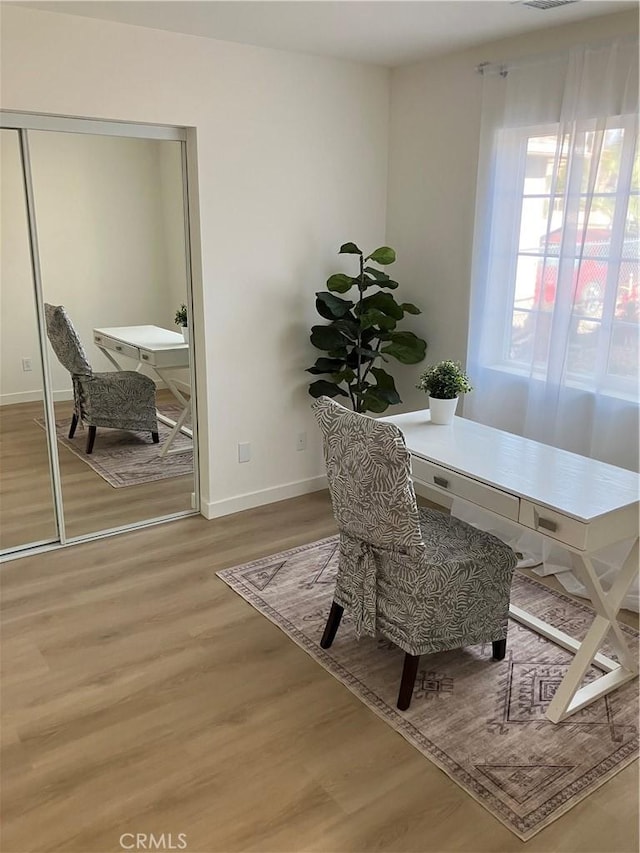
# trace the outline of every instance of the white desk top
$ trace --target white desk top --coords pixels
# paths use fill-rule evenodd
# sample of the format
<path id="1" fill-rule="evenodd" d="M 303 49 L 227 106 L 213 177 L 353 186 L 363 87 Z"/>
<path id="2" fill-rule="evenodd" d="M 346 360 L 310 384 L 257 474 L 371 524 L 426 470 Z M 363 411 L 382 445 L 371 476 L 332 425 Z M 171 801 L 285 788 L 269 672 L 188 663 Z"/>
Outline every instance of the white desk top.
<path id="1" fill-rule="evenodd" d="M 181 348 L 189 348 L 181 333 L 172 331 L 153 325 L 95 328 L 94 332 L 117 340 L 129 345 L 153 351 Z"/>
<path id="2" fill-rule="evenodd" d="M 535 503 L 560 510 L 566 514 L 584 522 L 637 502 L 640 494 L 640 476 L 633 472 L 458 417 L 450 427 L 431 424 L 428 410 L 380 419 L 395 424 L 403 432 L 408 450 L 414 455 Z"/>

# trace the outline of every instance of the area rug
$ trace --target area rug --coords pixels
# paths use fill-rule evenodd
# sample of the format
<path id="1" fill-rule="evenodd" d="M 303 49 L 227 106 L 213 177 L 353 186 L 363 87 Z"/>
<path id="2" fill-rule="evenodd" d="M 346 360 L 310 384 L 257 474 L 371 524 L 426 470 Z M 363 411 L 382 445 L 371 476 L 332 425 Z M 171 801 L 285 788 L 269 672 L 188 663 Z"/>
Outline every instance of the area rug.
<path id="1" fill-rule="evenodd" d="M 545 712 L 572 658 L 569 653 L 514 621 L 509 622 L 507 657 L 502 662 L 491 661 L 491 643 L 422 657 L 411 706 L 406 713 L 395 708 L 404 654 L 385 639 L 362 638 L 356 641 L 347 612 L 332 647 L 325 652 L 319 644 L 332 599 L 337 561 L 337 536 L 331 538 L 218 572 L 218 577 L 275 624 L 523 841 L 527 840 L 579 802 L 638 757 L 638 681 L 633 681 L 555 726 L 545 718 Z M 581 639 L 595 615 L 591 608 L 516 572 L 511 602 Z M 639 633 L 623 625 L 627 637 L 637 638 Z M 590 681 L 600 673 L 593 668 L 584 679 Z"/>
<path id="2" fill-rule="evenodd" d="M 55 423 L 58 442 L 78 457 L 114 488 L 119 488 L 193 474 L 192 440 L 181 433 L 172 441 L 171 450 L 180 451 L 161 458 L 160 451 L 170 432 L 170 427 L 158 422 L 160 444 L 152 444 L 150 433 L 98 428 L 93 451 L 89 456 L 85 452 L 87 430 L 78 426 L 73 439 L 68 438 L 71 416 L 67 419 L 60 419 Z M 163 405 L 158 411 L 175 421 L 181 410 L 179 406 Z M 38 418 L 35 422 L 44 429 L 44 419 Z"/>

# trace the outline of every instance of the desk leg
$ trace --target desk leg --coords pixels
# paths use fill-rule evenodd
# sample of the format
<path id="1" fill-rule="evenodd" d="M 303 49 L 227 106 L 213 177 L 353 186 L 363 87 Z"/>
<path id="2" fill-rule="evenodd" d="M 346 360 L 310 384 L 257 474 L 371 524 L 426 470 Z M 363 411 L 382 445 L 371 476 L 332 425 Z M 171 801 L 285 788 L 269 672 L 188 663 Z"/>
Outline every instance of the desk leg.
<path id="1" fill-rule="evenodd" d="M 556 724 L 620 686 L 636 677 L 638 669 L 617 619 L 621 604 L 637 572 L 639 550 L 637 538 L 634 546 L 609 592 L 604 592 L 589 557 L 574 552 L 575 563 L 574 567 L 580 579 L 585 585 L 597 614 L 583 641 L 579 644 L 574 658 L 547 711 L 547 718 Z M 598 649 L 609 634 L 611 643 L 617 654 L 620 662 L 615 668 L 586 685 L 581 687 L 582 680 L 589 666 L 596 661 Z"/>
<path id="2" fill-rule="evenodd" d="M 193 431 L 183 425 L 191 412 L 191 399 L 184 396 L 179 389 L 174 381 L 167 375 L 165 370 L 160 369 L 156 367 L 155 370 L 158 375 L 166 384 L 168 388 L 183 408 L 176 422 L 174 422 L 162 415 L 158 414 L 158 419 L 168 425 L 173 426 L 170 433 L 162 447 L 160 456 L 165 457 L 171 452 L 178 452 L 169 450 L 178 433 L 181 432 L 191 438 L 193 438 Z"/>

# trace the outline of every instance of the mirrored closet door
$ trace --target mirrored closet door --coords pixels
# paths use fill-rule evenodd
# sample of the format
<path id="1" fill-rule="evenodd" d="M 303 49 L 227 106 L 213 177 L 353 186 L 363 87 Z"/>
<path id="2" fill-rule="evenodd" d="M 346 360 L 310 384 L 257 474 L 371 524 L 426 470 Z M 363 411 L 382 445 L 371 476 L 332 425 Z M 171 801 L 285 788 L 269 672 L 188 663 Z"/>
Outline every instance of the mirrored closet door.
<path id="1" fill-rule="evenodd" d="M 188 322 L 191 302 L 185 179 L 185 143 L 176 129 L 176 139 L 77 130 L 72 121 L 69 129 L 30 128 L 25 132 L 41 286 L 39 295 L 44 331 L 44 356 L 51 400 L 51 443 L 55 439 L 58 461 L 53 474 L 58 483 L 62 536 L 67 541 L 197 510 L 194 372 Z M 15 299 L 20 284 L 16 275 L 1 276 L 3 306 Z M 27 503 L 34 473 L 15 456 L 16 478 L 22 478 Z M 22 336 L 24 355 L 34 366 L 39 357 L 37 335 L 32 341 Z M 34 542 L 34 525 L 17 506 L 11 512 L 23 520 L 23 542 Z M 47 466 L 46 436 L 37 413 L 29 413 L 30 419 L 42 435 Z M 10 424 L 14 406 L 2 405 L 3 423 Z M 30 283 L 26 289 L 35 313 L 34 288 Z M 9 488 L 3 465 L 1 489 Z M 51 495 L 48 469 L 44 480 Z M 3 245 L 8 225 L 3 221 Z"/>

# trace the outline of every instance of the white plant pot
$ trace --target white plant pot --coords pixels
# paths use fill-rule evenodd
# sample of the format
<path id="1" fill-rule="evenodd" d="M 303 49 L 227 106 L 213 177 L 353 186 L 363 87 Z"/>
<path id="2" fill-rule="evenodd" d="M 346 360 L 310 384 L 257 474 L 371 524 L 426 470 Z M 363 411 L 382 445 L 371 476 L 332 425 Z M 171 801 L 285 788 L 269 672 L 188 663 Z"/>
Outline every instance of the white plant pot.
<path id="1" fill-rule="evenodd" d="M 429 396 L 429 406 L 431 423 L 439 425 L 447 425 L 452 423 L 455 414 L 458 401 L 458 397 L 451 399 L 440 399 Z"/>
<path id="2" fill-rule="evenodd" d="M 187 326 L 182 326 L 181 328 L 184 341 L 187 343 L 189 342 L 189 327 Z"/>

